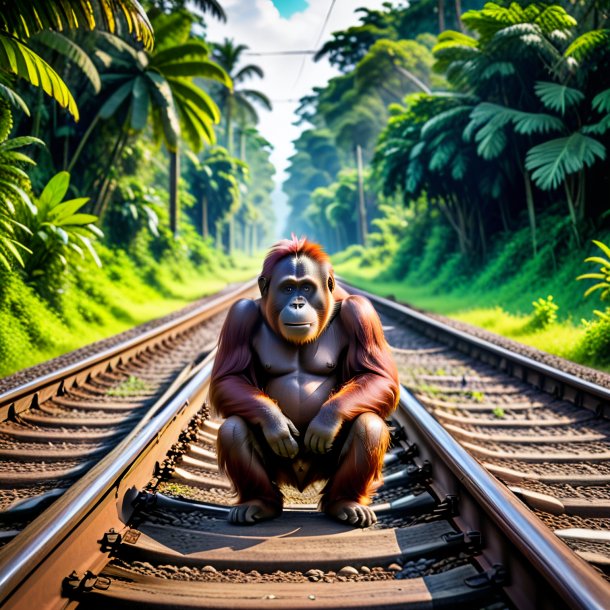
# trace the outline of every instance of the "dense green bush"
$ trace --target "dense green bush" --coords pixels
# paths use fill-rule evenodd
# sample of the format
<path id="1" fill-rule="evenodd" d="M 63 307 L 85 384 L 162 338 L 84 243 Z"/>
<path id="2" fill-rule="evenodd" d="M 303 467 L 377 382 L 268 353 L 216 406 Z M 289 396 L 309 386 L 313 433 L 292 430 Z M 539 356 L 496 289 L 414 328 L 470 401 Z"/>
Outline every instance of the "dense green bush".
<path id="1" fill-rule="evenodd" d="M 585 334 L 585 338 L 581 347 L 582 351 L 592 362 L 604 365 L 610 365 L 610 307 L 604 312 L 598 312 L 598 318 L 592 321 L 583 320 L 586 329 Z"/>
<path id="2" fill-rule="evenodd" d="M 533 314 L 528 326 L 532 329 L 540 329 L 545 328 L 557 321 L 557 313 L 559 306 L 554 301 L 552 295 L 548 295 L 546 299 L 542 297 L 532 302 L 533 310 Z"/>

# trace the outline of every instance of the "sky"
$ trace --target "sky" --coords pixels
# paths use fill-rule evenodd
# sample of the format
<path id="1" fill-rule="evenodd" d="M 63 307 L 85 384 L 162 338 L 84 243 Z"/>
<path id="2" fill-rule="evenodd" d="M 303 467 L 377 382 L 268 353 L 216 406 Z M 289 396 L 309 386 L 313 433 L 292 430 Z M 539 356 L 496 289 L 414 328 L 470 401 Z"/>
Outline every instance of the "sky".
<path id="1" fill-rule="evenodd" d="M 276 237 L 285 237 L 291 230 L 284 225 L 288 210 L 279 186 L 286 178 L 288 159 L 294 152 L 292 141 L 296 139 L 303 128 L 292 125 L 297 118 L 294 113 L 301 97 L 311 92 L 313 86 L 322 86 L 339 72 L 323 60 L 315 63 L 311 55 L 254 55 L 260 53 L 311 50 L 321 47 L 333 31 L 341 30 L 358 23 L 358 15 L 353 11 L 362 6 L 373 9 L 381 7 L 383 0 L 333 0 L 294 0 L 223 0 L 222 6 L 227 15 L 227 23 L 223 24 L 213 19 L 207 19 L 207 36 L 210 41 L 222 41 L 225 37 L 250 47 L 243 55 L 245 62 L 259 65 L 265 71 L 264 79 L 255 78 L 247 83 L 248 87 L 260 90 L 270 98 L 274 107 L 271 112 L 260 109 L 260 122 L 258 127 L 263 136 L 273 144 L 274 150 L 271 160 L 276 168 L 276 190 L 273 196 L 277 220 Z M 326 27 L 322 28 L 332 6 Z"/>

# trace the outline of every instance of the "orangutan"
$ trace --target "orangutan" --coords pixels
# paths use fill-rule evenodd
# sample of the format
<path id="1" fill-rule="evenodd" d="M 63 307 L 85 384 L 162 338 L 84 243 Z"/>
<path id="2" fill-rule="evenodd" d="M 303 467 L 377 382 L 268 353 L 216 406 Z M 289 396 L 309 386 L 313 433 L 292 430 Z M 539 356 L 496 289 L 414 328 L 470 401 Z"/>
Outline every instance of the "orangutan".
<path id="1" fill-rule="evenodd" d="M 218 455 L 220 467 L 232 482 L 238 495 L 238 504 L 230 510 L 229 520 L 234 523 L 252 523 L 277 516 L 282 512 L 283 498 L 280 485 L 290 483 L 302 491 L 315 481 L 327 481 L 321 493 L 320 508 L 332 517 L 365 528 L 376 521 L 375 513 L 367 506 L 381 481 L 383 458 L 389 444 L 389 434 L 385 420 L 396 407 L 399 391 L 397 372 L 377 314 L 369 301 L 362 296 L 351 296 L 336 285 L 329 258 L 317 244 L 294 237 L 277 243 L 267 255 L 259 278 L 260 300 L 243 299 L 232 306 L 222 329 L 210 387 L 211 402 L 219 414 L 226 418 L 218 434 Z"/>

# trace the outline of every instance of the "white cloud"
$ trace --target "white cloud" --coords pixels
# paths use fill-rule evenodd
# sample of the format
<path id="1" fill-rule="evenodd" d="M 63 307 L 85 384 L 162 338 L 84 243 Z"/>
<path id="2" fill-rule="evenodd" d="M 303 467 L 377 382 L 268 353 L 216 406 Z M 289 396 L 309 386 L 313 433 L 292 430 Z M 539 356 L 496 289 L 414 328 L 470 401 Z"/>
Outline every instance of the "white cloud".
<path id="1" fill-rule="evenodd" d="M 273 111 L 260 110 L 259 131 L 275 146 L 272 160 L 277 170 L 276 183 L 284 182 L 288 159 L 294 152 L 292 141 L 297 138 L 302 128 L 293 125 L 299 98 L 311 92 L 313 86 L 322 86 L 338 72 L 325 61 L 313 62 L 312 56 L 293 55 L 267 56 L 244 55 L 243 60 L 261 66 L 265 73 L 264 79 L 253 79 L 250 86 L 265 93 L 274 103 Z M 236 42 L 247 45 L 250 52 L 266 52 L 300 50 L 312 50 L 321 33 L 321 29 L 330 6 L 330 0 L 309 0 L 307 10 L 292 15 L 289 19 L 283 18 L 271 0 L 225 0 L 222 4 L 228 18 L 226 25 L 212 19 L 207 19 L 209 41 L 221 41 L 225 38 L 233 38 Z M 336 0 L 332 13 L 323 34 L 320 45 L 324 43 L 333 31 L 340 30 L 358 23 L 358 15 L 353 12 L 365 3 L 368 8 L 380 8 L 383 0 Z M 280 194 L 276 193 L 278 230 L 282 232 L 286 210 L 282 204 Z"/>

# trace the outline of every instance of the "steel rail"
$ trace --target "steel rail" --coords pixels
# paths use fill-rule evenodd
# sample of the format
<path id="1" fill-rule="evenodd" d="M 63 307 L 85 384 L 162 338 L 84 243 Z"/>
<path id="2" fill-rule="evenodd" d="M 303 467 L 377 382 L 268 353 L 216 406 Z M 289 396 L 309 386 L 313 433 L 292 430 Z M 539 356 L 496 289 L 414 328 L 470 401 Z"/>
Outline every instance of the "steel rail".
<path id="1" fill-rule="evenodd" d="M 30 398 L 38 393 L 49 389 L 49 386 L 57 386 L 64 380 L 88 373 L 94 368 L 98 368 L 109 360 L 120 357 L 126 353 L 131 352 L 163 335 L 189 327 L 199 322 L 201 318 L 206 319 L 225 309 L 228 303 L 252 291 L 256 285 L 256 280 L 252 279 L 228 294 L 216 298 L 203 304 L 198 308 L 163 324 L 92 355 L 16 387 L 0 393 L 0 413 L 11 405 Z"/>
<path id="2" fill-rule="evenodd" d="M 27 579 L 29 587 L 36 589 L 28 592 L 32 599 L 40 601 L 60 591 L 47 591 L 33 575 L 75 532 L 103 503 L 116 505 L 120 525 L 126 523 L 133 509 L 131 505 L 140 488 L 131 485 L 121 498 L 119 488 L 147 452 L 159 447 L 164 431 L 179 418 L 187 422 L 198 409 L 197 401 L 201 399 L 209 381 L 215 352 L 212 352 L 196 370 L 194 374 L 142 428 L 135 430 L 73 486 L 44 513 L 44 517 L 34 521 L 13 541 L 0 550 L 0 606 L 4 606 Z M 63 548 L 63 559 L 53 559 L 54 563 L 65 561 L 66 554 L 70 554 L 71 565 L 86 564 L 86 559 Z M 149 471 L 143 475 L 142 487 L 154 474 Z M 167 451 L 174 440 L 165 442 Z M 108 514 L 107 520 L 114 517 Z"/>
<path id="3" fill-rule="evenodd" d="M 610 389 L 597 384 L 528 357 L 522 354 L 516 353 L 486 340 L 472 335 L 436 320 L 409 307 L 380 296 L 368 293 L 341 281 L 349 292 L 365 296 L 375 303 L 399 313 L 411 320 L 445 335 L 454 340 L 460 341 L 479 350 L 492 354 L 502 361 L 518 365 L 525 370 L 530 370 L 543 377 L 555 380 L 564 386 L 569 387 L 598 399 L 600 403 L 593 405 L 596 409 L 602 409 L 610 408 Z M 575 402 L 579 402 L 578 397 Z"/>
<path id="4" fill-rule="evenodd" d="M 580 558 L 551 532 L 514 494 L 492 476 L 462 447 L 406 388 L 402 387 L 399 410 L 397 414 L 400 420 L 401 410 L 408 417 L 403 421 L 409 434 L 415 432 L 418 449 L 427 446 L 432 453 L 440 457 L 441 463 L 447 466 L 459 481 L 491 517 L 504 535 L 532 564 L 535 568 L 570 607 L 589 610 L 603 610 L 607 608 L 610 597 L 610 587 L 590 565 Z"/>

